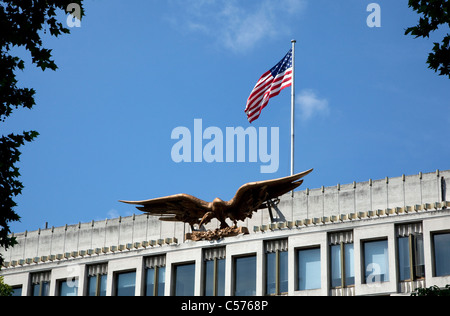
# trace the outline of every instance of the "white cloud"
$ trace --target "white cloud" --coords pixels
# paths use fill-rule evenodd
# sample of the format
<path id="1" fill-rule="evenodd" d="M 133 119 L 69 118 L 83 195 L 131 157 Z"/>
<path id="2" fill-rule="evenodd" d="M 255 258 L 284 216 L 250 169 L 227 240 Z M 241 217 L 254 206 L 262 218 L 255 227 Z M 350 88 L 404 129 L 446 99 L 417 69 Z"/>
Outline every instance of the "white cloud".
<path id="1" fill-rule="evenodd" d="M 108 211 L 107 214 L 107 218 L 110 219 L 118 218 L 120 215 L 118 211 L 114 209 L 112 209 Z"/>
<path id="2" fill-rule="evenodd" d="M 306 6 L 306 0 L 279 0 L 275 1 L 271 0 L 244 1 L 232 0 L 172 0 L 172 5 L 182 9 L 183 15 L 169 18 L 173 26 L 177 27 L 181 30 L 188 30 L 192 32 L 200 32 L 214 39 L 214 41 L 225 48 L 237 53 L 248 51 L 261 41 L 269 39 L 290 31 L 288 18 L 296 16 L 304 10 Z"/>
<path id="3" fill-rule="evenodd" d="M 316 93 L 316 92 L 310 89 L 304 89 L 297 95 L 296 99 L 296 103 L 300 110 L 301 118 L 304 122 L 316 115 L 320 115 L 324 116 L 328 115 L 330 111 L 329 107 L 329 103 L 327 99 L 323 98 L 319 98 Z"/>

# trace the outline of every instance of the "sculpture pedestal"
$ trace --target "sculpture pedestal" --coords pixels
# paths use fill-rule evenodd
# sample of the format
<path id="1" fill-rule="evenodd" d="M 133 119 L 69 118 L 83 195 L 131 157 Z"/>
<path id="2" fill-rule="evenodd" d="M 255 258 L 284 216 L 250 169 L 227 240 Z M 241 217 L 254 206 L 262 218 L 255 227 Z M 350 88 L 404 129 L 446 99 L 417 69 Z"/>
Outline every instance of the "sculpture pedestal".
<path id="1" fill-rule="evenodd" d="M 230 237 L 237 236 L 243 234 L 249 234 L 249 231 L 247 227 L 227 227 L 227 228 L 212 230 L 214 231 L 193 231 L 195 232 L 185 234 L 185 239 L 194 241 L 209 240 L 218 240 L 226 237 Z"/>

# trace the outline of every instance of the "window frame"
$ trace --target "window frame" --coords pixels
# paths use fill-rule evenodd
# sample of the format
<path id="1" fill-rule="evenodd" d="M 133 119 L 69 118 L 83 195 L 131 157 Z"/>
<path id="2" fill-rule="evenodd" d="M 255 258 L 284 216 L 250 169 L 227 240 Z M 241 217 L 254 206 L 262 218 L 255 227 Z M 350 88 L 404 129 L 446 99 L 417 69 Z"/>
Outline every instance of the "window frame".
<path id="1" fill-rule="evenodd" d="M 108 262 L 98 262 L 100 263 L 91 264 L 86 266 L 86 275 L 85 279 L 86 283 L 86 286 L 84 290 L 84 296 L 106 296 L 107 294 L 108 267 Z M 95 286 L 95 291 L 94 295 L 90 295 L 91 282 L 93 282 Z M 104 276 L 105 280 L 104 288 L 102 288 L 102 282 Z M 103 291 L 104 295 L 100 295 Z"/>
<path id="2" fill-rule="evenodd" d="M 89 274 L 87 277 L 88 279 L 86 291 L 86 296 L 96 296 L 100 297 L 101 292 L 105 292 L 105 295 L 102 296 L 106 296 L 106 288 L 102 290 L 101 283 L 102 285 L 102 277 L 106 277 L 106 281 L 107 279 L 107 274 L 103 273 L 97 273 L 97 274 L 89 276 Z M 93 295 L 89 295 L 90 293 L 91 280 L 94 279 L 95 277 L 95 294 Z"/>
<path id="3" fill-rule="evenodd" d="M 265 296 L 276 296 L 286 294 L 288 293 L 288 287 L 285 291 L 281 291 L 281 254 L 289 256 L 288 250 L 280 250 L 278 249 L 273 252 L 265 252 Z M 275 293 L 269 293 L 268 284 L 269 263 L 268 256 L 270 255 L 275 255 L 275 267 L 274 265 L 275 273 Z M 288 262 L 288 258 L 286 258 L 286 268 L 285 266 L 286 272 L 284 273 L 288 274 L 287 282 L 289 283 Z"/>
<path id="4" fill-rule="evenodd" d="M 424 266 L 423 276 L 419 276 L 417 272 L 417 267 L 416 263 L 417 259 L 417 239 L 418 235 L 422 235 L 422 243 L 423 241 L 423 234 L 410 234 L 407 236 L 397 236 L 397 259 L 398 277 L 400 282 L 410 282 L 425 279 L 425 268 Z M 408 238 L 407 249 L 408 250 L 409 278 L 405 279 L 401 279 L 400 255 L 400 239 L 405 239 Z M 421 248 L 422 255 L 424 258 L 424 248 Z"/>
<path id="5" fill-rule="evenodd" d="M 75 282 L 76 286 L 74 286 L 76 289 L 75 293 L 76 292 L 74 296 L 78 296 L 79 286 L 79 278 L 77 277 L 70 277 L 70 279 L 60 279 L 56 281 L 57 287 L 57 296 L 63 296 L 62 293 L 62 288 L 63 284 L 67 284 L 69 282 Z M 68 295 L 63 295 L 66 296 Z"/>
<path id="6" fill-rule="evenodd" d="M 145 268 L 145 283 L 144 296 L 162 296 L 158 294 L 162 289 L 163 293 L 162 297 L 163 295 L 164 296 L 166 284 L 164 279 L 164 282 L 159 282 L 161 278 L 161 271 L 165 270 L 164 271 L 164 276 L 166 272 L 166 267 L 164 266 L 156 266 L 149 268 Z M 148 277 L 148 273 L 152 270 L 153 270 L 153 295 L 148 295 L 148 285 L 147 281 Z M 160 284 L 164 284 L 163 289 L 160 288 Z"/>
<path id="7" fill-rule="evenodd" d="M 257 277 L 258 279 L 257 271 L 257 267 L 258 263 L 257 262 L 258 258 L 256 253 L 249 253 L 247 254 L 240 255 L 234 256 L 232 258 L 232 266 L 233 270 L 232 275 L 233 281 L 232 292 L 232 296 L 242 296 L 240 295 L 236 295 L 237 279 L 237 261 L 240 259 L 250 258 L 254 258 L 255 262 L 255 276 L 254 295 L 245 295 L 248 296 L 256 296 L 257 294 Z"/>
<path id="8" fill-rule="evenodd" d="M 311 291 L 318 290 L 322 289 L 323 286 L 322 281 L 322 272 L 323 274 L 321 267 L 323 258 L 322 257 L 322 251 L 320 243 L 319 245 L 314 245 L 306 247 L 297 248 L 295 249 L 296 271 L 295 290 L 298 291 Z M 319 257 L 319 266 L 320 264 L 319 272 L 320 270 L 319 278 L 320 286 L 316 288 L 309 288 L 301 289 L 300 286 L 300 277 L 301 273 L 300 266 L 300 253 L 303 251 L 310 251 L 313 250 L 318 251 Z"/>
<path id="9" fill-rule="evenodd" d="M 22 296 L 23 290 L 23 286 L 21 285 L 16 285 L 18 286 L 13 286 L 11 287 L 13 291 L 12 297 L 13 296 Z M 19 291 L 20 289 L 20 293 Z"/>
<path id="10" fill-rule="evenodd" d="M 31 292 L 31 296 L 39 296 L 37 297 L 45 296 L 49 296 L 50 286 L 50 281 L 47 281 L 43 280 L 38 283 L 32 283 Z M 38 295 L 34 295 L 35 290 L 35 286 L 39 286 Z M 43 292 L 45 287 L 46 286 L 47 286 L 46 290 L 46 294 Z M 44 294 L 46 295 L 43 295 Z"/>
<path id="11" fill-rule="evenodd" d="M 391 277 L 389 262 L 389 238 L 386 236 L 378 238 L 372 239 L 361 240 L 361 250 L 362 250 L 361 254 L 362 266 L 361 264 L 362 272 L 362 279 L 360 283 L 368 285 L 366 284 L 386 283 L 391 281 Z M 387 279 L 383 279 L 383 281 L 369 282 L 367 282 L 367 278 L 366 274 L 367 270 L 366 257 L 366 244 L 369 243 L 382 242 L 380 241 L 386 242 L 387 258 L 385 258 L 386 265 Z"/>
<path id="12" fill-rule="evenodd" d="M 178 268 L 184 266 L 193 266 L 194 270 L 194 276 L 193 274 L 194 283 L 194 287 L 192 295 L 195 295 L 195 289 L 196 285 L 195 282 L 196 262 L 194 261 L 187 261 L 189 262 L 176 263 L 172 264 L 172 274 L 171 295 L 174 296 L 183 296 L 181 295 L 177 295 L 177 278 Z"/>
<path id="13" fill-rule="evenodd" d="M 132 270 L 114 271 L 113 278 L 114 283 L 113 286 L 113 294 L 114 296 L 118 296 L 119 286 L 118 287 L 119 280 L 118 280 L 120 275 L 128 274 L 133 273 L 135 274 L 134 284 L 134 288 L 135 292 L 133 295 L 130 296 L 135 296 L 136 290 L 137 277 L 137 273 L 136 269 L 130 269 Z"/>
<path id="14" fill-rule="evenodd" d="M 432 254 L 432 270 L 433 277 L 446 277 L 450 276 L 450 272 L 447 274 L 438 275 L 437 270 L 437 268 L 436 263 L 437 265 L 436 254 L 437 256 L 435 241 L 435 237 L 441 235 L 449 235 L 450 238 L 450 232 L 449 230 L 445 230 L 443 231 L 436 231 L 431 233 Z"/>
<path id="15" fill-rule="evenodd" d="M 354 242 L 346 242 L 342 241 L 338 244 L 333 244 L 329 245 L 329 258 L 330 280 L 330 289 L 339 289 L 355 287 L 355 261 L 354 246 Z M 339 247 L 339 252 L 340 274 L 340 285 L 336 286 L 333 286 L 332 273 L 333 269 L 332 250 L 333 247 Z M 347 264 L 349 264 L 349 260 L 347 260 L 346 255 L 347 254 L 346 249 L 347 244 L 353 246 L 353 284 L 348 284 L 347 268 Z"/>
<path id="16" fill-rule="evenodd" d="M 219 284 L 220 274 L 223 273 L 223 277 L 225 278 L 225 269 L 226 259 L 224 258 L 219 258 L 215 257 L 215 258 L 207 260 L 204 260 L 204 265 L 203 288 L 203 295 L 206 296 L 214 296 L 212 297 L 220 296 L 224 296 L 225 294 L 225 282 L 223 282 L 223 289 L 219 289 Z M 208 263 L 212 263 L 213 267 L 212 277 L 213 279 L 213 283 L 212 287 L 213 291 L 212 295 L 207 295 L 206 292 L 208 280 L 208 274 L 207 265 Z M 223 271 L 219 267 L 219 263 L 223 263 Z M 224 294 L 220 294 L 221 291 Z"/>

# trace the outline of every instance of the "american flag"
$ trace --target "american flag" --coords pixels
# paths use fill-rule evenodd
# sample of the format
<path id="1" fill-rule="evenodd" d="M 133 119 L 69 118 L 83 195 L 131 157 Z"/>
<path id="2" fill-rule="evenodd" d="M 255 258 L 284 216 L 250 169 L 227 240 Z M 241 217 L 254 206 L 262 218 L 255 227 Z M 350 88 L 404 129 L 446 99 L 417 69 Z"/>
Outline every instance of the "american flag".
<path id="1" fill-rule="evenodd" d="M 270 70 L 263 74 L 256 84 L 248 99 L 245 111 L 249 121 L 251 123 L 259 117 L 263 108 L 268 104 L 270 98 L 278 95 L 283 89 L 291 86 L 293 79 L 292 54 L 292 50 L 291 48 L 284 58 Z"/>

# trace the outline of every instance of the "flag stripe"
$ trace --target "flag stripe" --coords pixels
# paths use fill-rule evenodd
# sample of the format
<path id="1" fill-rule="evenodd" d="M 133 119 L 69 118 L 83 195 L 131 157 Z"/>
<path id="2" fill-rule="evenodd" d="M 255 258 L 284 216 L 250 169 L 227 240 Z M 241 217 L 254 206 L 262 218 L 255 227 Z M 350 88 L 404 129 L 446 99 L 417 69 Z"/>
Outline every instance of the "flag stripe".
<path id="1" fill-rule="evenodd" d="M 255 98 L 260 96 L 261 92 L 262 93 L 264 94 L 265 92 L 270 86 L 273 82 L 273 78 L 271 74 L 270 77 L 266 79 L 256 86 L 255 87 L 249 97 L 247 104 L 248 104 L 252 103 Z"/>
<path id="2" fill-rule="evenodd" d="M 293 78 L 292 59 L 292 48 L 281 61 L 271 69 L 263 74 L 258 80 L 247 101 L 245 112 L 250 123 L 259 118 L 261 111 L 265 108 L 272 97 L 279 95 L 282 90 L 292 85 Z"/>
<path id="3" fill-rule="evenodd" d="M 272 84 L 273 80 L 271 80 L 256 88 L 255 89 L 250 96 L 247 103 L 247 108 L 249 107 L 260 99 L 261 95 L 264 95 L 267 90 Z"/>
<path id="4" fill-rule="evenodd" d="M 259 89 L 254 93 L 250 95 L 246 110 L 247 114 L 251 114 L 255 108 L 263 106 L 261 102 L 262 98 L 267 98 L 268 94 L 269 99 L 273 97 L 278 95 L 283 89 L 291 86 L 292 82 L 292 70 L 289 70 L 286 76 L 282 76 L 271 81 L 270 86 L 267 84 Z"/>
<path id="5" fill-rule="evenodd" d="M 260 94 L 258 93 L 263 92 L 267 90 L 269 83 L 272 87 L 277 84 L 280 79 L 282 80 L 286 80 L 286 78 L 290 80 L 292 80 L 292 70 L 291 70 L 284 72 L 283 76 L 278 75 L 276 78 L 272 78 L 272 77 L 266 80 L 261 84 L 255 87 L 251 94 L 249 98 L 248 103 L 252 103 L 255 96 Z"/>
<path id="6" fill-rule="evenodd" d="M 285 86 L 281 88 L 281 90 L 289 86 L 292 82 L 292 72 L 291 70 L 289 76 L 278 78 L 277 80 L 273 80 L 270 84 L 270 88 L 267 84 L 264 87 L 259 89 L 249 97 L 249 100 L 247 106 L 246 112 L 253 109 L 253 107 L 257 106 L 259 101 L 261 100 L 262 95 L 264 95 L 268 92 L 270 93 L 270 97 L 276 96 L 276 94 L 271 93 L 284 85 Z"/>

